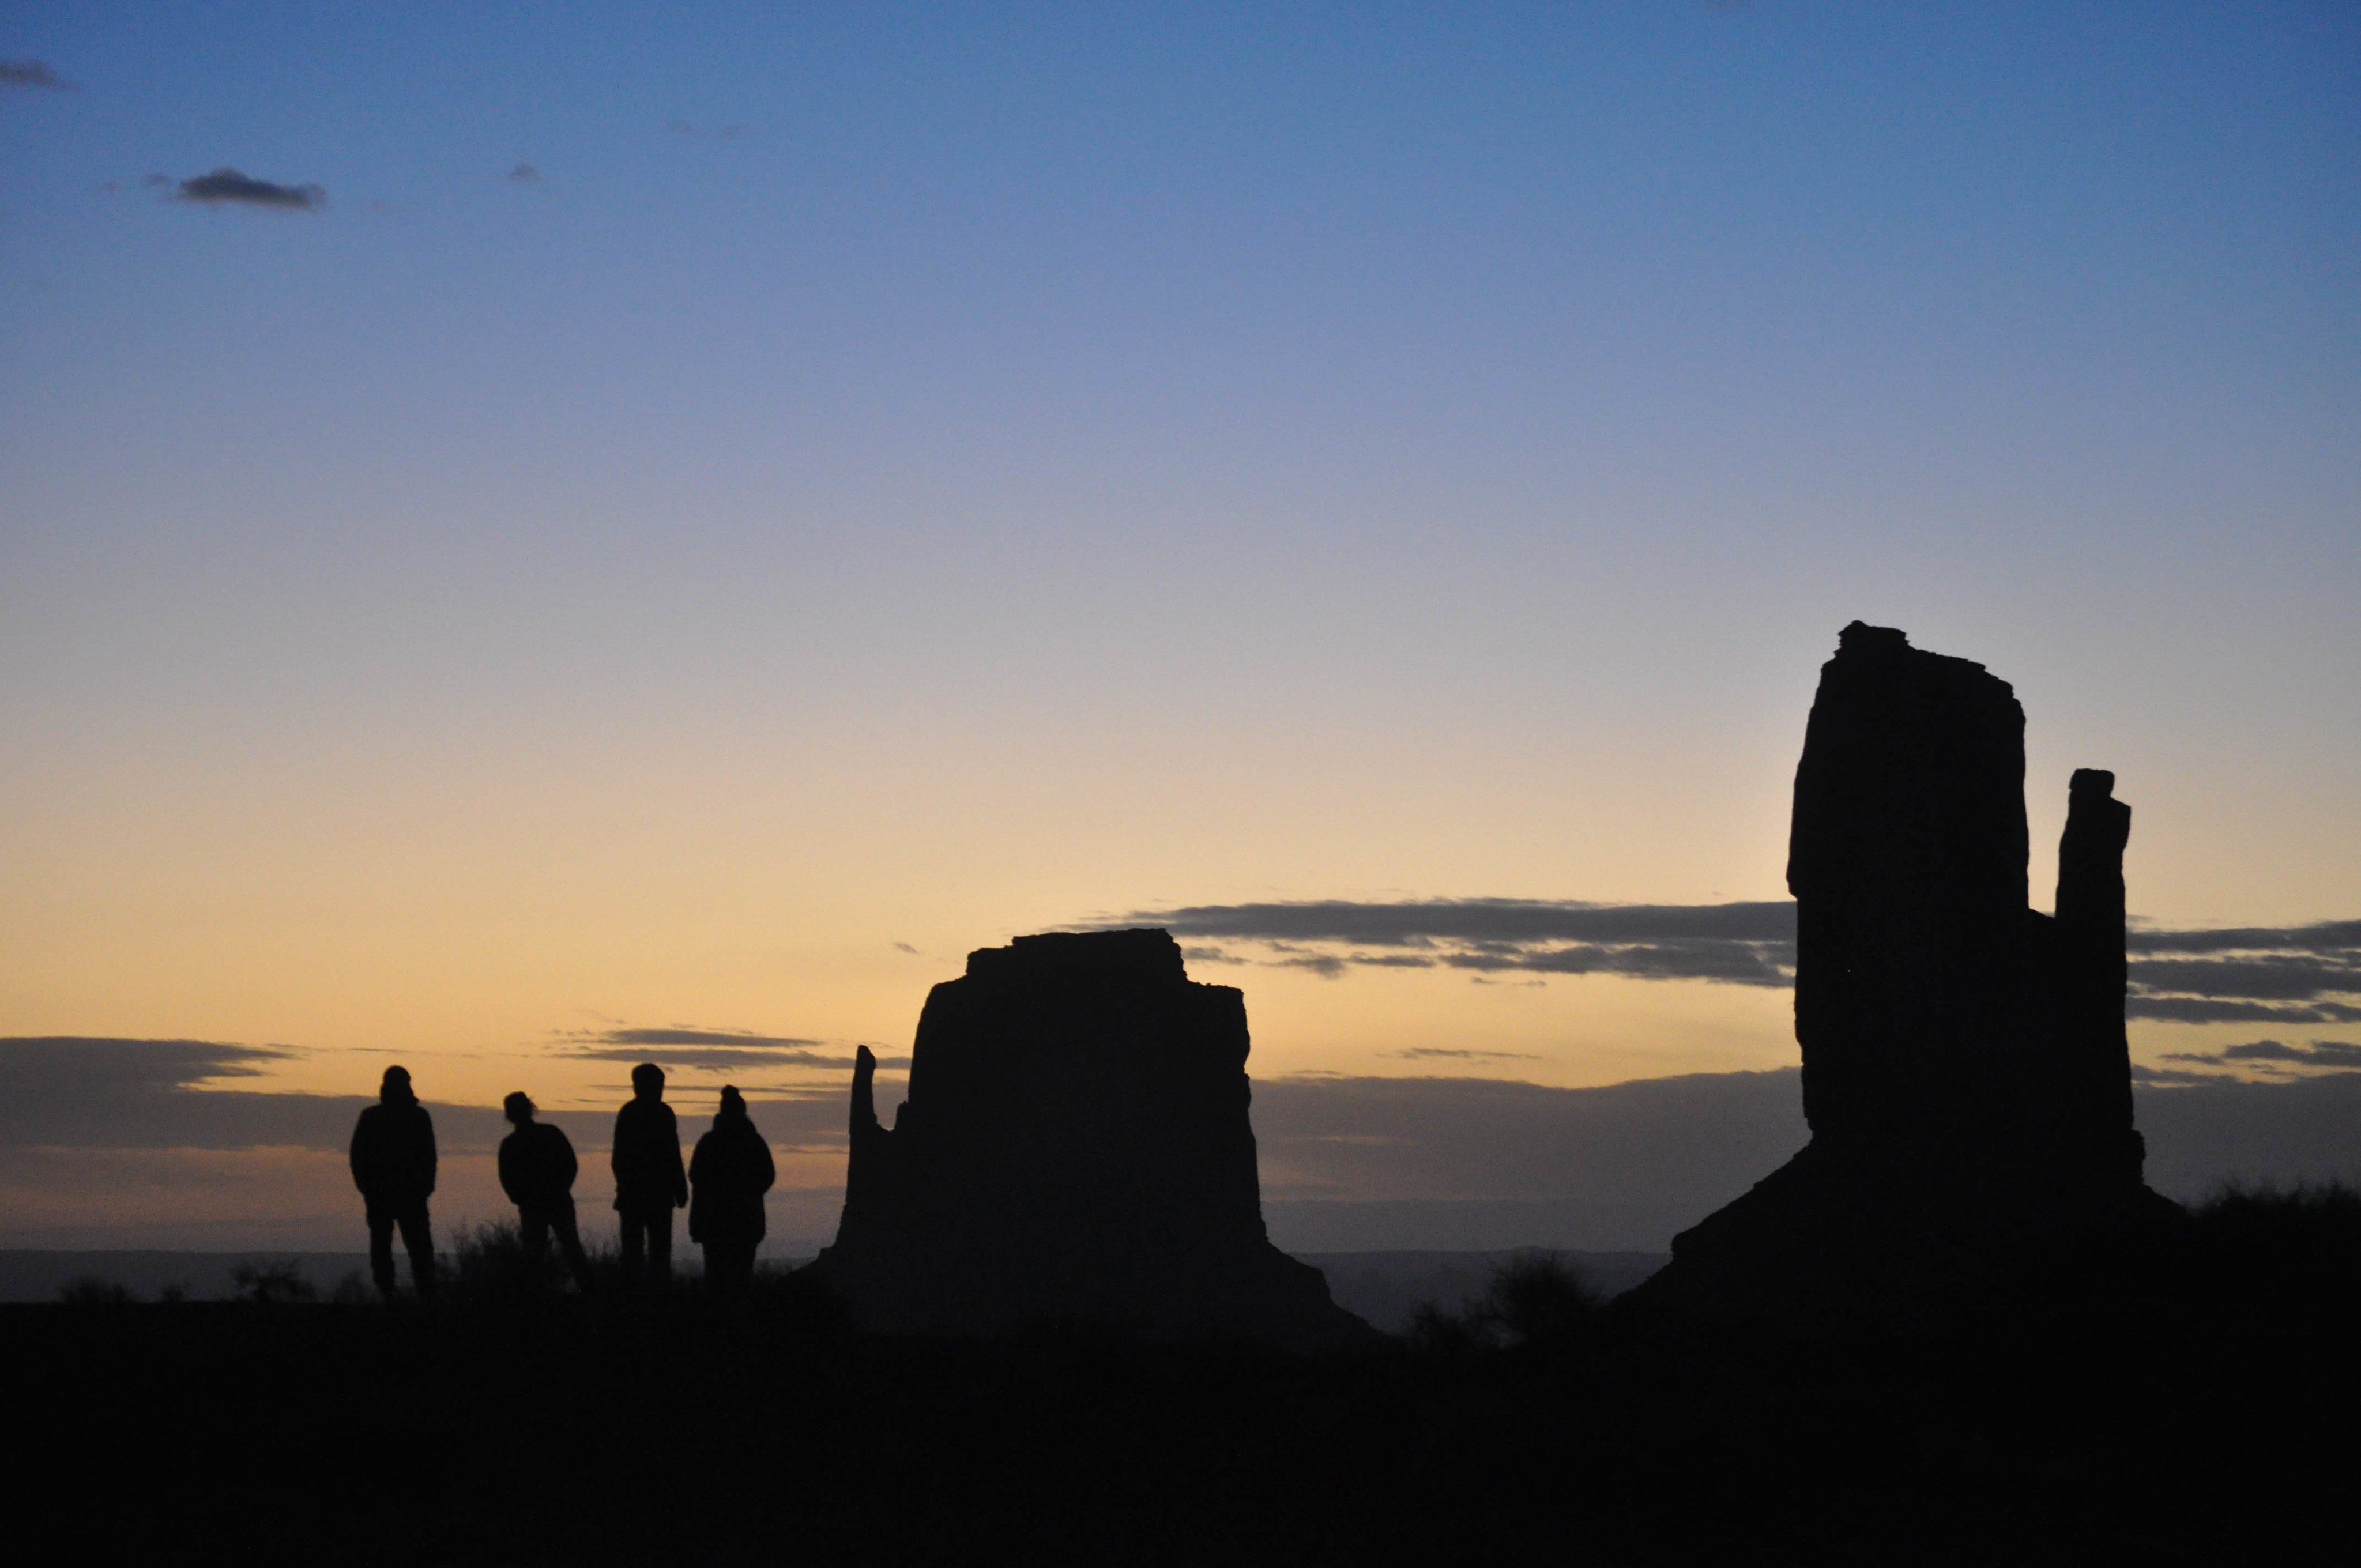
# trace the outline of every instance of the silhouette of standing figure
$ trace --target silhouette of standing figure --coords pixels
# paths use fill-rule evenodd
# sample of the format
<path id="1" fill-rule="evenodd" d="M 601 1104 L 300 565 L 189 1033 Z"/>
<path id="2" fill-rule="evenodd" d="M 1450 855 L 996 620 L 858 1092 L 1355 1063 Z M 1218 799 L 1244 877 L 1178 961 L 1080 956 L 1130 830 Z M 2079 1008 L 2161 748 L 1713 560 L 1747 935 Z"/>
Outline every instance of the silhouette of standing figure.
<path id="1" fill-rule="evenodd" d="M 658 1282 L 669 1277 L 672 1212 L 688 1202 L 688 1191 L 675 1113 L 662 1100 L 665 1074 L 655 1064 L 644 1063 L 632 1069 L 634 1099 L 620 1109 L 616 1119 L 611 1161 L 616 1185 L 614 1206 L 620 1219 L 620 1262 L 626 1282 L 636 1282 L 651 1274 Z"/>
<path id="2" fill-rule="evenodd" d="M 718 1296 L 738 1297 L 751 1286 L 755 1252 L 765 1233 L 763 1195 L 774 1182 L 775 1171 L 770 1149 L 750 1119 L 744 1099 L 734 1087 L 724 1087 L 712 1129 L 698 1139 L 688 1172 L 696 1193 L 689 1213 L 690 1240 L 703 1245 L 708 1288 Z"/>
<path id="3" fill-rule="evenodd" d="M 591 1284 L 589 1266 L 579 1236 L 571 1189 L 579 1167 L 569 1139 L 560 1127 L 533 1121 L 535 1104 L 521 1091 L 506 1096 L 503 1112 L 515 1129 L 500 1146 L 498 1166 L 501 1188 L 519 1209 L 521 1246 L 528 1263 L 537 1271 L 554 1230 L 562 1257 L 580 1289 L 587 1293 Z"/>
<path id="4" fill-rule="evenodd" d="M 392 1065 L 383 1074 L 379 1104 L 364 1108 L 357 1121 L 348 1154 L 355 1184 L 364 1198 L 374 1280 L 382 1296 L 390 1300 L 397 1290 L 391 1237 L 398 1225 L 411 1259 L 413 1285 L 422 1301 L 434 1296 L 435 1274 L 427 1201 L 435 1186 L 437 1152 L 431 1117 L 413 1093 L 406 1069 Z"/>

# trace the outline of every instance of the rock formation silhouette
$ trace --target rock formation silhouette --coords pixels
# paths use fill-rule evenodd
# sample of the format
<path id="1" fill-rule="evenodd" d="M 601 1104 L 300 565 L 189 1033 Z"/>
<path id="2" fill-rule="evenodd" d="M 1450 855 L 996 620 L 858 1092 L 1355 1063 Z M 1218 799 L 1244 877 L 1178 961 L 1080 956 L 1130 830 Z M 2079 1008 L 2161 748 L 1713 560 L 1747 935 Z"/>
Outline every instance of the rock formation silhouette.
<path id="1" fill-rule="evenodd" d="M 1303 1347 L 1352 1342 L 1373 1332 L 1332 1302 L 1321 1273 L 1278 1252 L 1264 1232 L 1246 1064 L 1250 1043 L 1241 992 L 1190 981 L 1178 945 L 1161 929 L 1037 935 L 970 954 L 965 976 L 934 987 L 918 1024 L 906 1099 L 889 1132 L 874 1115 L 873 1054 L 862 1048 L 853 1082 L 846 1198 L 837 1238 L 810 1267 L 848 1298 L 865 1322 L 890 1330 L 975 1332 L 1038 1321 L 1087 1321 L 1136 1332 L 1242 1334 Z"/>
<path id="2" fill-rule="evenodd" d="M 2029 909 L 2023 710 L 2009 685 L 1976 663 L 1911 648 L 1903 631 L 1852 622 L 1822 673 L 1796 776 L 1787 876 L 1798 913 L 1795 1022 L 1810 1145 L 1748 1193 L 1674 1240 L 1675 1261 L 1642 1289 L 1641 1299 L 1689 1307 L 1791 1315 L 1899 1304 L 1971 1276 L 1998 1248 L 2040 1232 L 2178 1216 L 2179 1210 L 2143 1185 L 2144 1144 L 2134 1127 L 2125 1022 L 2125 850 L 2132 816 L 2103 770 L 2072 774 L 2054 916 Z"/>

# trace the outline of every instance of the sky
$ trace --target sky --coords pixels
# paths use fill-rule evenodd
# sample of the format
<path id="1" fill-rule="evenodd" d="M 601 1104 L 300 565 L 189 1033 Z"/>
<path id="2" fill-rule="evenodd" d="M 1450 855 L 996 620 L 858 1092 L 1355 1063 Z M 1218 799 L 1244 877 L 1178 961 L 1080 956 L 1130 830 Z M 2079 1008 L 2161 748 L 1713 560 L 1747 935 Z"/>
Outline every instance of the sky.
<path id="1" fill-rule="evenodd" d="M 673 1050 L 699 1095 L 756 1062 L 767 1094 L 839 1096 L 854 1043 L 903 1057 L 928 987 L 1016 933 L 1144 918 L 1182 933 L 1197 976 L 1246 988 L 1258 1079 L 1490 1077 L 1560 1090 L 1794 1065 L 1775 907 L 1686 969 L 1628 923 L 1579 937 L 1580 905 L 1777 905 L 1792 775 L 1817 668 L 1854 618 L 1990 665 L 2026 702 L 2036 900 L 2045 904 L 2071 769 L 2111 766 L 2133 807 L 2131 907 L 2156 930 L 2255 932 L 2157 948 L 2134 1055 L 2150 1075 L 2299 1076 L 2361 1047 L 2361 935 L 2305 930 L 2361 916 L 2361 18 L 2341 5 L 1873 6 L 1718 5 L 9 5 L 0 29 L 0 1036 L 214 1042 L 270 1051 L 205 1084 L 345 1097 L 401 1058 L 437 1103 L 610 1105 L 631 1048 Z M 1506 968 L 1355 961 L 1442 950 L 1524 905 L 1543 911 Z M 1305 917 L 1292 905 L 1392 909 L 1391 947 Z"/>

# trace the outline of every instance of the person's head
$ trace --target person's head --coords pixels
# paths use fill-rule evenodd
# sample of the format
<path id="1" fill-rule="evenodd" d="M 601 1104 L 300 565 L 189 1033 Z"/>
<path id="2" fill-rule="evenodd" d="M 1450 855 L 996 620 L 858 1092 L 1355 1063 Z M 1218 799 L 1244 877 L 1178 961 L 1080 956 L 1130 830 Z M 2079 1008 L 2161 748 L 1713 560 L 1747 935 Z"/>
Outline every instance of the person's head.
<path id="1" fill-rule="evenodd" d="M 381 1078 L 380 1102 L 390 1104 L 413 1102 L 415 1099 L 410 1075 L 405 1068 L 399 1066 L 389 1066 Z"/>
<path id="2" fill-rule="evenodd" d="M 746 1119 L 748 1114 L 746 1103 L 741 1092 L 733 1086 L 725 1086 L 721 1091 L 717 1123 Z"/>
<path id="3" fill-rule="evenodd" d="M 535 1106 L 527 1094 L 521 1091 L 512 1092 L 506 1096 L 503 1106 L 505 1116 L 513 1124 L 521 1128 L 533 1121 Z"/>
<path id="4" fill-rule="evenodd" d="M 631 1076 L 635 1093 L 640 1099 L 652 1101 L 661 1099 L 665 1080 L 665 1076 L 660 1067 L 653 1063 L 642 1063 L 633 1069 Z"/>

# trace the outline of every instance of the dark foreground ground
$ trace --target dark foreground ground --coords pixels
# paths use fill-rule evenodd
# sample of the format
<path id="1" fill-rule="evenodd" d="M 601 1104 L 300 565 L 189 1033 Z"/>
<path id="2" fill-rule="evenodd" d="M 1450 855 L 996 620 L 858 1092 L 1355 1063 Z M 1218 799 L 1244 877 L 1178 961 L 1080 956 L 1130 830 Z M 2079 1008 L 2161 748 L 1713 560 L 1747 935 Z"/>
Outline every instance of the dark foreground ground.
<path id="1" fill-rule="evenodd" d="M 1079 1328 L 978 1343 L 878 1340 L 851 1333 L 829 1300 L 776 1278 L 741 1312 L 689 1296 L 654 1305 L 522 1295 L 484 1269 L 430 1312 L 345 1304 L 90 1302 L 0 1308 L 10 1380 L 11 1489 L 71 1561 L 116 1560 L 136 1550 L 269 1562 L 1327 1563 L 1690 1560 L 1708 1551 L 1741 1562 L 2279 1562 L 2344 1557 L 2361 1414 L 2361 1199 L 2338 1195 L 2219 1205 L 2173 1240 L 2054 1249 L 1986 1293 L 1910 1327 L 1857 1325 L 1808 1335 L 1653 1321 L 1597 1306 L 1543 1268 L 1511 1278 L 1491 1304 L 1373 1354 L 1296 1359 L 1229 1344 L 1136 1346 Z"/>

